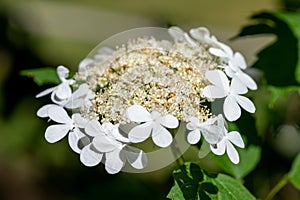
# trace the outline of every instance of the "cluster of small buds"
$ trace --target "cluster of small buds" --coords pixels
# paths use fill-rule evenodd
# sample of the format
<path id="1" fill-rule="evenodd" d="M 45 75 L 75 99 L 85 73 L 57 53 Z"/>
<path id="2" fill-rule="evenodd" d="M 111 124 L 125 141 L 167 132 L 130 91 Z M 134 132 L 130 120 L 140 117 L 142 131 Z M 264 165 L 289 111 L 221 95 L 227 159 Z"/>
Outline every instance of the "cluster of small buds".
<path id="1" fill-rule="evenodd" d="M 37 115 L 43 118 L 47 118 L 59 124 L 50 125 L 46 130 L 45 135 L 46 140 L 51 143 L 57 142 L 67 136 L 69 144 L 72 150 L 80 155 L 80 161 L 87 166 L 94 166 L 103 161 L 107 172 L 112 174 L 119 173 L 127 162 L 135 169 L 144 169 L 147 165 L 147 155 L 142 149 L 136 148 L 134 144 L 143 142 L 151 137 L 154 144 L 159 147 L 164 148 L 172 145 L 174 134 L 179 126 L 180 122 L 186 123 L 187 142 L 194 145 L 199 142 L 202 136 L 209 145 L 212 152 L 217 155 L 221 155 L 226 152 L 233 163 L 239 163 L 239 157 L 234 145 L 244 149 L 244 143 L 240 134 L 234 131 L 228 133 L 225 120 L 222 114 L 215 115 L 211 112 L 206 103 L 219 98 L 225 98 L 223 108 L 225 118 L 230 121 L 235 121 L 241 116 L 241 107 L 251 113 L 255 112 L 255 108 L 251 100 L 241 95 L 247 93 L 248 89 L 254 90 L 258 88 L 252 78 L 243 71 L 247 66 L 243 57 L 239 52 L 234 53 L 228 46 L 220 42 L 203 27 L 191 29 L 189 34 L 176 27 L 171 27 L 167 31 L 174 41 L 158 40 L 153 37 L 142 37 L 133 39 L 115 50 L 108 48 L 100 48 L 93 58 L 86 58 L 80 63 L 78 71 L 71 79 L 67 79 L 69 75 L 69 70 L 61 65 L 56 70 L 61 83 L 57 86 L 46 90 L 36 96 L 41 97 L 51 93 L 51 99 L 53 103 L 44 106 L 38 110 Z M 129 124 L 133 127 L 126 133 L 120 130 L 120 126 Z"/>

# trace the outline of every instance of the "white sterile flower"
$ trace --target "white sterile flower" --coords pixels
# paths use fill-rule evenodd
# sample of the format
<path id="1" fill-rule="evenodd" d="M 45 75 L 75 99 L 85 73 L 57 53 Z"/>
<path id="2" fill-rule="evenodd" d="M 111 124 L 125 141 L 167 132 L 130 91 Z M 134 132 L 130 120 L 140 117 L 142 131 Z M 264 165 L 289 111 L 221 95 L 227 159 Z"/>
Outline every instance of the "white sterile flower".
<path id="1" fill-rule="evenodd" d="M 113 174 L 118 173 L 122 169 L 125 164 L 126 160 L 136 169 L 141 169 L 145 167 L 147 163 L 146 157 L 143 151 L 136 148 L 130 147 L 122 143 L 128 141 L 128 139 L 120 135 L 118 128 L 119 125 L 113 125 L 110 123 L 105 123 L 101 125 L 97 120 L 92 120 L 86 125 L 85 130 L 86 134 L 90 136 L 92 139 L 91 143 L 83 148 L 80 155 L 80 159 L 83 164 L 87 166 L 94 166 L 100 163 L 104 155 L 105 157 L 105 168 L 108 173 Z"/>
<path id="2" fill-rule="evenodd" d="M 226 128 L 225 127 L 223 133 L 223 137 L 217 144 L 211 145 L 210 144 L 210 148 L 213 153 L 217 155 L 222 155 L 226 152 L 230 160 L 235 164 L 239 163 L 239 156 L 237 151 L 233 145 L 243 148 L 245 147 L 243 140 L 239 132 L 235 131 L 228 132 Z"/>
<path id="3" fill-rule="evenodd" d="M 211 35 L 208 29 L 204 27 L 199 27 L 197 28 L 191 29 L 189 32 L 191 36 L 191 37 L 200 42 L 208 43 L 209 44 L 214 45 L 218 44 L 218 42 L 215 36 Z"/>
<path id="4" fill-rule="evenodd" d="M 188 130 L 192 131 L 188 133 L 187 137 L 187 141 L 191 144 L 195 144 L 199 142 L 201 138 L 201 134 L 202 134 L 205 140 L 210 144 L 214 144 L 218 142 L 221 136 L 220 133 L 220 126 L 225 122 L 221 121 L 223 118 L 221 114 L 217 116 L 206 121 L 202 123 L 200 123 L 199 119 L 195 118 L 196 117 L 191 117 L 190 121 L 186 126 Z"/>
<path id="5" fill-rule="evenodd" d="M 80 128 L 84 127 L 87 121 L 87 120 L 81 117 L 79 113 L 72 114 L 72 118 L 69 117 L 67 113 L 62 107 L 58 106 L 52 106 L 50 105 L 47 112 L 48 117 L 52 120 L 60 124 L 51 125 L 46 129 L 45 136 L 46 140 L 50 143 L 54 143 L 62 139 L 69 133 L 68 139 L 70 147 L 77 153 L 81 152 L 78 146 L 78 142 L 80 139 L 85 137 L 84 133 L 81 132 L 79 128 Z"/>
<path id="6" fill-rule="evenodd" d="M 226 118 L 230 121 L 234 121 L 238 119 L 241 115 L 241 111 L 240 106 L 245 110 L 251 113 L 255 113 L 255 107 L 250 99 L 240 95 L 247 93 L 247 89 L 242 85 L 236 79 L 232 79 L 231 85 L 225 73 L 219 70 L 210 70 L 205 73 L 205 76 L 213 85 L 206 86 L 202 91 L 203 95 L 208 98 L 222 98 L 226 97 L 223 106 L 223 111 Z"/>
<path id="7" fill-rule="evenodd" d="M 227 61 L 227 65 L 221 66 L 221 67 L 225 68 L 225 71 L 228 76 L 234 79 L 238 79 L 235 81 L 240 81 L 244 86 L 252 90 L 256 90 L 257 89 L 257 85 L 253 79 L 247 74 L 242 71 L 246 69 L 247 65 L 245 60 L 242 54 L 238 52 L 233 53 L 233 50 L 228 46 L 220 42 L 217 44 L 221 47 L 219 48 L 213 48 L 213 47 L 209 49 L 210 53 L 216 56 L 223 58 Z"/>
<path id="8" fill-rule="evenodd" d="M 73 85 L 74 80 L 70 79 L 70 80 L 65 79 L 67 78 L 69 74 L 69 70 L 63 66 L 58 66 L 57 69 L 57 73 L 59 78 L 61 82 L 59 85 L 45 90 L 37 95 L 35 96 L 38 98 L 46 95 L 52 93 L 51 96 L 51 100 L 55 103 L 61 105 L 66 103 L 69 99 L 72 94 L 72 90 L 70 86 L 72 83 Z"/>
<path id="9" fill-rule="evenodd" d="M 94 60 L 90 58 L 86 58 L 84 59 L 79 63 L 78 70 L 80 72 L 86 71 L 88 66 L 94 63 Z"/>
<path id="10" fill-rule="evenodd" d="M 186 41 L 188 43 L 193 46 L 197 46 L 197 44 L 188 34 L 178 27 L 174 26 L 173 26 L 168 29 L 168 31 L 169 33 L 175 41 L 181 42 Z"/>
<path id="11" fill-rule="evenodd" d="M 37 111 L 37 116 L 41 118 L 44 118 L 49 117 L 48 110 L 53 107 L 62 107 L 55 104 L 47 104 L 43 106 Z"/>
<path id="12" fill-rule="evenodd" d="M 127 118 L 133 122 L 142 123 L 131 129 L 128 135 L 130 141 L 134 143 L 138 143 L 143 141 L 152 136 L 152 139 L 155 144 L 160 147 L 166 147 L 171 144 L 173 139 L 171 133 L 165 128 L 174 128 L 178 127 L 179 123 L 175 117 L 171 115 L 161 116 L 161 114 L 155 111 L 150 113 L 143 107 L 139 105 L 133 105 L 127 109 L 126 114 Z"/>
<path id="13" fill-rule="evenodd" d="M 94 98 L 95 94 L 90 90 L 88 85 L 84 83 L 85 84 L 81 84 L 78 88 L 70 97 L 68 101 L 64 106 L 64 107 L 74 109 L 81 107 L 84 104 L 89 104 L 90 100 L 90 99 Z"/>

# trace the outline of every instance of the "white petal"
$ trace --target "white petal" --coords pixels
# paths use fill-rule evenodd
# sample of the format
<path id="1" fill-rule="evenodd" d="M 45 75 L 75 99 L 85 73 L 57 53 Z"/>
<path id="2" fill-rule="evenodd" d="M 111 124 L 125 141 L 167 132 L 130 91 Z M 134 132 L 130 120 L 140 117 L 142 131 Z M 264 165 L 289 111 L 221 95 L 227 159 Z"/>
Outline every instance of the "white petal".
<path id="1" fill-rule="evenodd" d="M 209 52 L 213 55 L 220 57 L 223 57 L 221 58 L 226 57 L 227 57 L 227 54 L 222 50 L 221 49 L 212 47 L 213 48 L 209 48 Z"/>
<path id="2" fill-rule="evenodd" d="M 82 150 L 80 154 L 80 161 L 86 166 L 90 167 L 95 166 L 101 162 L 103 155 L 102 153 L 97 152 L 92 149 L 91 144 L 85 146 Z"/>
<path id="3" fill-rule="evenodd" d="M 81 72 L 85 71 L 87 69 L 88 65 L 92 64 L 94 61 L 95 60 L 88 58 L 86 58 L 82 60 L 79 64 L 79 66 L 78 71 Z"/>
<path id="4" fill-rule="evenodd" d="M 195 144 L 199 142 L 201 137 L 200 131 L 197 129 L 194 130 L 188 133 L 187 138 L 188 143 L 191 144 Z"/>
<path id="5" fill-rule="evenodd" d="M 247 74 L 240 71 L 237 75 L 237 76 L 248 88 L 252 90 L 256 90 L 257 89 L 257 85 L 255 81 Z"/>
<path id="6" fill-rule="evenodd" d="M 62 100 L 70 98 L 72 94 L 72 91 L 68 83 L 66 82 L 64 82 L 57 86 L 57 89 L 53 92 L 54 94 L 57 98 Z"/>
<path id="7" fill-rule="evenodd" d="M 58 76 L 62 82 L 63 81 L 66 80 L 64 79 L 68 77 L 69 73 L 69 69 L 68 69 L 65 67 L 61 65 L 57 67 L 57 72 Z"/>
<path id="8" fill-rule="evenodd" d="M 48 112 L 49 108 L 58 106 L 55 104 L 49 104 L 42 106 L 37 112 L 37 116 L 42 118 L 49 117 Z"/>
<path id="9" fill-rule="evenodd" d="M 90 121 L 86 124 L 85 131 L 87 135 L 94 137 L 100 135 L 104 135 L 105 133 L 99 122 L 96 120 L 92 120 Z"/>
<path id="10" fill-rule="evenodd" d="M 206 86 L 202 91 L 202 93 L 205 97 L 210 98 L 225 98 L 223 97 L 227 96 L 227 92 L 225 92 L 225 90 L 219 87 L 212 85 L 208 85 L 210 86 Z"/>
<path id="11" fill-rule="evenodd" d="M 245 59 L 241 53 L 237 52 L 234 54 L 234 61 L 237 66 L 242 69 L 246 69 L 247 65 Z"/>
<path id="12" fill-rule="evenodd" d="M 168 128 L 177 128 L 179 124 L 178 119 L 172 115 L 167 115 L 162 117 L 161 117 L 159 121 L 160 124 Z"/>
<path id="13" fill-rule="evenodd" d="M 199 119 L 195 117 L 192 117 L 188 120 L 191 122 L 187 123 L 186 128 L 189 130 L 194 130 L 199 127 L 200 123 L 199 124 Z"/>
<path id="14" fill-rule="evenodd" d="M 114 139 L 107 136 L 101 135 L 99 135 L 94 138 L 92 142 L 93 145 L 98 151 L 103 152 L 110 152 L 114 150 L 120 146 L 121 146 L 121 143 L 115 140 Z"/>
<path id="15" fill-rule="evenodd" d="M 78 143 L 81 138 L 85 137 L 85 135 L 77 128 L 75 129 L 73 130 L 75 131 L 71 131 L 68 135 L 68 141 L 69 145 L 74 152 L 79 153 L 80 153 L 81 149 L 78 147 Z"/>
<path id="16" fill-rule="evenodd" d="M 74 109 L 79 108 L 84 104 L 85 100 L 86 99 L 72 99 L 72 97 L 64 107 L 70 109 Z"/>
<path id="17" fill-rule="evenodd" d="M 226 152 L 228 156 L 232 163 L 233 162 L 235 164 L 239 163 L 239 156 L 237 151 L 232 144 L 228 141 L 226 141 Z"/>
<path id="18" fill-rule="evenodd" d="M 77 127 L 81 128 L 85 128 L 88 122 L 89 122 L 88 119 L 82 117 L 79 113 L 76 113 L 72 115 L 72 119 L 76 126 Z"/>
<path id="19" fill-rule="evenodd" d="M 152 122 L 146 122 L 146 123 L 139 125 L 131 129 L 128 135 L 129 140 L 133 143 L 137 143 L 145 141 L 148 137 L 149 139 L 152 129 Z"/>
<path id="20" fill-rule="evenodd" d="M 130 107 L 126 110 L 126 115 L 128 119 L 134 122 L 144 122 L 151 121 L 151 114 L 142 106 L 138 105 L 134 105 Z"/>
<path id="21" fill-rule="evenodd" d="M 192 29 L 189 31 L 190 34 L 193 38 L 202 42 L 206 42 L 205 39 L 208 38 L 209 38 L 210 34 L 209 30 L 207 28 L 203 27 L 200 27 Z"/>
<path id="22" fill-rule="evenodd" d="M 49 108 L 48 111 L 49 118 L 56 122 L 61 123 L 68 124 L 72 123 L 72 121 L 65 109 L 61 108 L 63 107 L 57 106 L 53 106 Z"/>
<path id="23" fill-rule="evenodd" d="M 46 130 L 45 134 L 45 138 L 49 143 L 53 143 L 57 142 L 65 137 L 70 130 L 70 126 L 66 125 L 50 125 Z"/>
<path id="24" fill-rule="evenodd" d="M 170 145 L 172 143 L 173 139 L 171 133 L 165 128 L 159 125 L 155 125 L 153 128 L 152 139 L 155 144 L 160 147 L 166 147 Z"/>
<path id="25" fill-rule="evenodd" d="M 217 86 L 225 91 L 229 91 L 229 81 L 226 75 L 223 71 L 219 70 L 208 70 L 210 71 L 206 71 L 205 76 L 211 83 Z"/>
<path id="26" fill-rule="evenodd" d="M 124 143 L 129 143 L 130 141 L 130 140 L 122 135 L 119 130 L 119 124 L 115 125 L 111 132 L 113 137 L 117 140 Z"/>
<path id="27" fill-rule="evenodd" d="M 224 57 L 226 57 L 230 60 L 233 59 L 233 52 L 231 48 L 232 47 L 230 47 L 227 45 L 221 42 L 218 42 L 218 47 L 219 45 L 224 52 L 226 56 Z"/>
<path id="28" fill-rule="evenodd" d="M 234 95 L 235 98 L 238 103 L 242 108 L 248 112 L 253 113 L 254 113 L 256 109 L 255 108 L 254 104 L 253 103 L 249 98 L 239 95 Z"/>
<path id="29" fill-rule="evenodd" d="M 214 125 L 210 125 L 210 126 L 201 127 L 201 129 L 200 130 L 205 140 L 210 144 L 216 144 L 218 142 L 220 137 L 222 136 L 220 130 L 218 126 Z"/>
<path id="30" fill-rule="evenodd" d="M 235 97 L 234 97 L 231 95 L 230 95 L 226 97 L 224 102 L 223 109 L 224 114 L 227 120 L 232 121 L 236 121 L 241 115 L 241 110 L 239 106 L 236 101 Z"/>
<path id="31" fill-rule="evenodd" d="M 245 147 L 244 142 L 239 132 L 235 131 L 230 131 L 232 132 L 229 132 L 226 136 L 229 141 L 235 145 L 241 148 L 244 148 Z"/>
<path id="32" fill-rule="evenodd" d="M 228 66 L 223 67 L 225 68 L 225 71 L 226 75 L 230 77 L 231 79 L 234 75 L 235 71 L 232 71 L 234 70 L 230 68 L 232 67 Z"/>
<path id="33" fill-rule="evenodd" d="M 88 94 L 89 90 L 90 90 L 88 85 L 84 83 L 85 84 L 81 84 L 76 91 L 72 94 L 72 98 L 74 99 L 79 98 L 83 98 Z"/>
<path id="34" fill-rule="evenodd" d="M 173 26 L 169 28 L 168 31 L 168 32 L 175 41 L 183 41 L 184 39 L 184 31 L 178 27 L 174 26 Z"/>
<path id="35" fill-rule="evenodd" d="M 215 145 L 210 145 L 210 148 L 213 153 L 217 155 L 223 155 L 225 153 L 226 147 L 226 139 L 222 139 L 220 142 Z"/>
<path id="36" fill-rule="evenodd" d="M 121 171 L 122 167 L 124 166 L 125 162 L 124 155 L 123 157 L 121 150 L 123 149 L 116 149 L 113 151 L 105 154 L 106 161 L 105 159 L 105 167 L 106 171 L 110 174 L 115 174 Z"/>
<path id="37" fill-rule="evenodd" d="M 49 94 L 55 90 L 57 86 L 51 88 L 49 88 L 43 91 L 36 95 L 36 98 L 38 98 L 46 95 Z"/>
<path id="38" fill-rule="evenodd" d="M 184 33 L 184 38 L 186 41 L 188 43 L 192 46 L 197 46 L 197 43 L 186 33 Z"/>
<path id="39" fill-rule="evenodd" d="M 230 91 L 235 94 L 246 94 L 248 91 L 247 87 L 245 86 L 243 82 L 240 81 L 240 79 L 238 79 L 235 75 L 232 79 L 230 87 Z"/>
<path id="40" fill-rule="evenodd" d="M 141 150 L 133 147 L 127 146 L 123 149 L 123 151 L 127 159 L 130 164 L 130 165 L 136 169 L 142 169 L 146 167 L 148 162 L 146 154 Z"/>

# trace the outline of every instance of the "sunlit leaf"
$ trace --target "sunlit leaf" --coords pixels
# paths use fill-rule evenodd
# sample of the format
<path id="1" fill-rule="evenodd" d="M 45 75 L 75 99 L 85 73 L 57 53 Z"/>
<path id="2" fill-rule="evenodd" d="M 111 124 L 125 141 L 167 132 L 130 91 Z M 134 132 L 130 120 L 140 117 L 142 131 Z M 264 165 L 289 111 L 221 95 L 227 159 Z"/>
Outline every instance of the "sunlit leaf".
<path id="1" fill-rule="evenodd" d="M 299 153 L 294 160 L 292 166 L 291 171 L 290 171 L 288 176 L 290 181 L 296 188 L 300 190 L 300 153 Z"/>
<path id="2" fill-rule="evenodd" d="M 56 70 L 55 68 L 39 68 L 37 69 L 30 69 L 21 71 L 20 74 L 23 76 L 27 76 L 33 79 L 36 84 L 40 86 L 42 85 L 49 84 L 56 84 L 60 83 L 60 81 L 57 75 Z"/>

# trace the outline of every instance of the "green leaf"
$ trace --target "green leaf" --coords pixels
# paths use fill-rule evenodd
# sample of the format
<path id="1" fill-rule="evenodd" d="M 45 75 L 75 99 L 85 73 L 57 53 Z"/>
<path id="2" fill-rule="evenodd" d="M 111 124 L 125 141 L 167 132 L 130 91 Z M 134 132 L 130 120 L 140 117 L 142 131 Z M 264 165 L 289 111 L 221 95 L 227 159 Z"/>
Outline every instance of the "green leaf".
<path id="1" fill-rule="evenodd" d="M 258 146 L 250 145 L 248 148 L 244 149 L 237 148 L 240 158 L 240 162 L 237 164 L 232 163 L 229 159 L 227 155 L 227 154 L 222 155 L 222 156 L 211 154 L 211 157 L 218 166 L 227 173 L 233 176 L 238 179 L 242 179 L 254 169 L 260 160 L 261 150 L 262 149 Z"/>
<path id="2" fill-rule="evenodd" d="M 270 13 L 261 13 L 252 16 L 252 18 L 256 23 L 245 27 L 244 27 L 238 35 L 239 37 L 256 35 L 261 34 L 271 34 L 276 36 L 277 40 L 265 48 L 257 54 L 258 59 L 253 65 L 253 67 L 260 69 L 264 72 L 264 75 L 268 83 L 275 86 L 280 86 L 297 85 L 297 80 L 300 84 L 299 46 L 300 36 L 299 24 L 300 26 L 300 19 L 299 14 L 277 13 L 272 14 Z M 298 74 L 295 77 L 295 71 Z"/>
<path id="3" fill-rule="evenodd" d="M 167 197 L 173 200 L 207 200 L 211 199 L 216 200 L 252 200 L 256 198 L 237 180 L 226 175 L 220 174 L 216 177 L 212 177 L 207 175 L 198 165 L 191 163 L 185 163 L 178 169 L 174 170 L 173 175 L 175 183 L 169 193 Z"/>
<path id="4" fill-rule="evenodd" d="M 24 70 L 20 72 L 20 75 L 25 76 L 32 78 L 37 85 L 42 86 L 40 85 L 51 84 L 59 84 L 60 82 L 56 72 L 56 69 L 52 68 L 37 68 L 39 69 L 34 69 Z"/>
<path id="5" fill-rule="evenodd" d="M 272 86 L 268 85 L 267 88 L 272 93 L 272 97 L 270 101 L 269 106 L 272 108 L 274 106 L 278 99 L 280 99 L 282 97 L 286 96 L 291 93 L 295 91 L 298 91 L 300 95 L 300 87 L 298 86 L 279 87 Z"/>
<path id="6" fill-rule="evenodd" d="M 212 199 L 219 200 L 253 200 L 257 199 L 237 180 L 227 175 L 221 174 L 219 174 L 216 179 L 211 179 L 211 182 L 218 187 L 218 192 L 217 197 L 213 197 Z"/>
<path id="7" fill-rule="evenodd" d="M 290 171 L 288 175 L 290 181 L 299 191 L 300 189 L 300 153 L 299 153 L 294 160 L 292 164 L 291 170 Z"/>

